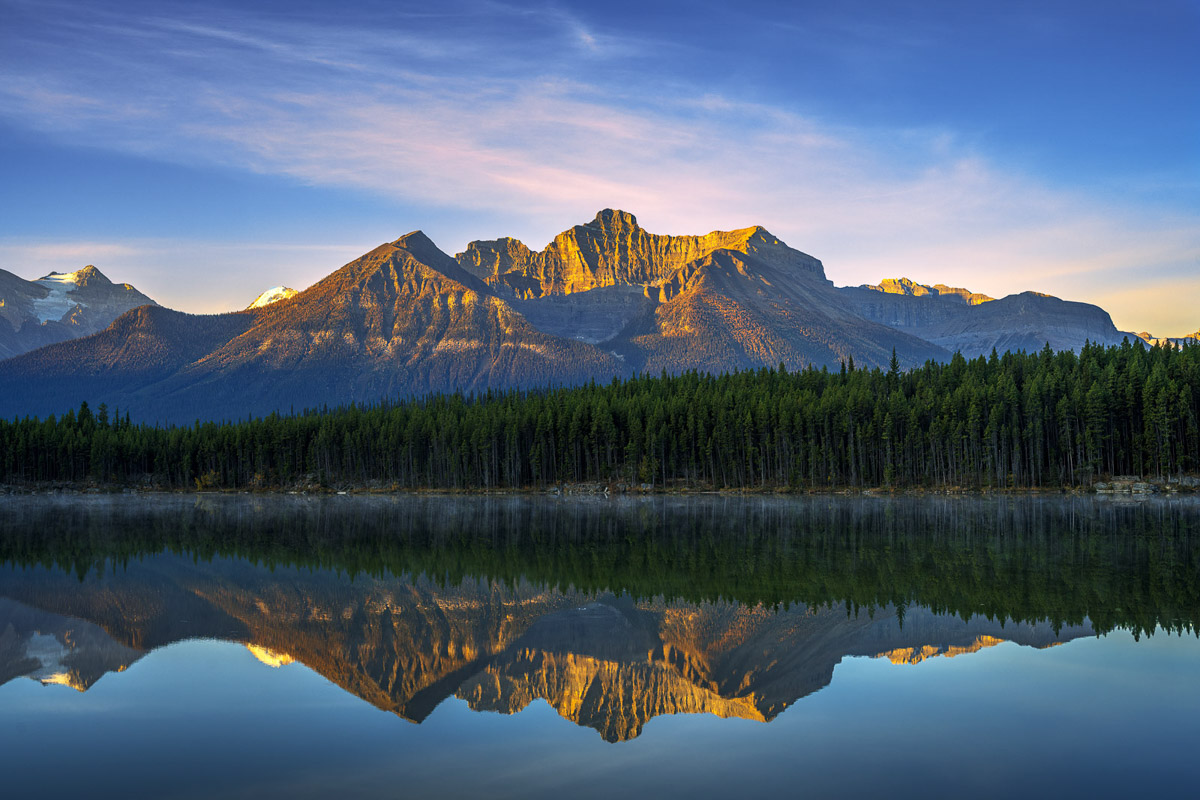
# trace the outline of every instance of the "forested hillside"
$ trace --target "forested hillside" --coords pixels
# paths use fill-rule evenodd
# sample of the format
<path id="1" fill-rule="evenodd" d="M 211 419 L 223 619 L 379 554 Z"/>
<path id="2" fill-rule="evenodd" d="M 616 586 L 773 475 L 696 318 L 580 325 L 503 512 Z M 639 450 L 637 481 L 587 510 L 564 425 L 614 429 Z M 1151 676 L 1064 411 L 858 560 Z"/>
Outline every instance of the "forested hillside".
<path id="1" fill-rule="evenodd" d="M 856 369 L 851 361 L 834 371 L 769 369 L 718 376 L 690 373 L 542 391 L 433 396 L 420 401 L 367 408 L 353 407 L 219 424 L 164 428 L 132 424 L 115 409 L 83 407 L 62 417 L 0 422 L 0 482 L 12 484 L 52 481 L 137 483 L 179 488 L 270 488 L 297 485 L 423 489 L 521 489 L 580 482 L 643 485 L 658 489 L 833 489 L 855 487 L 1003 488 L 1078 486 L 1107 473 L 1155 476 L 1200 470 L 1200 346 L 1150 348 L 1127 343 L 1119 347 L 1086 346 L 1081 353 L 1044 351 L 928 364 L 910 372 Z"/>

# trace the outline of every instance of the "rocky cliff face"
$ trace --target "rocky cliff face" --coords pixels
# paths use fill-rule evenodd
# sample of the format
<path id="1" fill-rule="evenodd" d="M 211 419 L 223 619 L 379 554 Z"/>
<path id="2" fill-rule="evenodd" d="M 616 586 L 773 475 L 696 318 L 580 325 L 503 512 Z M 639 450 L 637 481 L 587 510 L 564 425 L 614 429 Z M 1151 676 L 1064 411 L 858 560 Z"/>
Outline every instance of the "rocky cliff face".
<path id="1" fill-rule="evenodd" d="M 857 314 L 869 320 L 919 336 L 928 329 L 965 317 L 970 306 L 990 302 L 992 298 L 962 290 L 942 294 L 937 288 L 924 286 L 901 279 L 899 281 L 887 280 L 877 286 L 843 287 L 838 290 L 843 299 L 848 302 Z M 979 299 L 976 303 L 970 302 L 972 298 Z"/>
<path id="2" fill-rule="evenodd" d="M 949 355 L 939 348 L 856 316 L 826 278 L 820 261 L 790 247 L 759 226 L 698 236 L 657 235 L 644 231 L 630 213 L 606 209 L 591 222 L 561 233 L 544 251 L 535 252 L 513 238 L 473 243 L 456 260 L 503 295 L 514 297 L 513 304 L 532 323 L 546 332 L 595 344 L 618 355 L 627 369 L 652 373 L 696 369 L 715 373 L 780 364 L 796 370 L 812 364 L 834 365 L 851 356 L 865 366 L 886 366 L 893 347 L 906 365 Z"/>
<path id="3" fill-rule="evenodd" d="M 456 257 L 461 265 L 488 283 L 521 299 L 582 292 L 617 285 L 656 286 L 672 279 L 681 267 L 723 249 L 754 255 L 778 267 L 824 278 L 821 261 L 788 247 L 760 226 L 725 232 L 717 231 L 701 236 L 677 236 L 650 234 L 639 226 L 633 214 L 606 208 L 591 222 L 560 233 L 544 250 L 536 253 L 515 239 L 470 242 L 466 251 Z"/>
<path id="4" fill-rule="evenodd" d="M 115 284 L 93 266 L 89 265 L 73 273 L 52 273 L 35 281 L 27 281 L 0 269 L 0 359 L 7 358 L 50 344 L 89 335 L 105 328 L 123 313 L 142 305 L 155 305 L 154 301 L 128 284 Z"/>

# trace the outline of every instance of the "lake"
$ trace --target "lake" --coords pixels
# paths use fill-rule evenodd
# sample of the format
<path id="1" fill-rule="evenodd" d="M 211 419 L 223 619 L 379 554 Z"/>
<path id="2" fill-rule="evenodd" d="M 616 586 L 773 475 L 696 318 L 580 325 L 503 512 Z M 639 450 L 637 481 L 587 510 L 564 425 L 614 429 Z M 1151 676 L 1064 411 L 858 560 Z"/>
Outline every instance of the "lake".
<path id="1" fill-rule="evenodd" d="M 1200 725 L 1200 499 L 1068 497 L 548 498 L 189 495 L 75 496 L 0 498 L 0 756 L 6 797 L 617 797 L 636 793 L 672 797 L 1015 795 L 1127 796 L 1194 793 Z"/>

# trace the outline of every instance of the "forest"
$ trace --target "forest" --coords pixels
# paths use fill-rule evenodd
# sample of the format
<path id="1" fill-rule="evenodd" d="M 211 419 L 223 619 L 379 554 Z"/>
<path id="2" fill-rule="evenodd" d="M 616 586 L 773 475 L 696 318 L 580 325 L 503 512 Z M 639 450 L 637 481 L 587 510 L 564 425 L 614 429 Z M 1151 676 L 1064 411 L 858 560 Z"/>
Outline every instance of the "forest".
<path id="1" fill-rule="evenodd" d="M 15 486 L 60 482 L 184 489 L 264 490 L 307 486 L 330 489 L 535 490 L 582 483 L 639 490 L 740 490 L 815 491 L 857 488 L 998 490 L 1084 486 L 1107 474 L 1161 477 L 1200 470 L 1200 345 L 1149 347 L 1128 342 L 1116 347 L 1084 346 L 1080 352 L 1013 352 L 968 360 L 959 355 L 902 373 L 894 357 L 889 369 L 858 370 L 850 359 L 838 369 L 768 369 L 715 376 L 696 372 L 615 380 L 611 383 L 496 393 L 435 395 L 417 400 L 179 426 L 136 424 L 102 404 L 55 416 L 0 421 L 0 483 Z"/>

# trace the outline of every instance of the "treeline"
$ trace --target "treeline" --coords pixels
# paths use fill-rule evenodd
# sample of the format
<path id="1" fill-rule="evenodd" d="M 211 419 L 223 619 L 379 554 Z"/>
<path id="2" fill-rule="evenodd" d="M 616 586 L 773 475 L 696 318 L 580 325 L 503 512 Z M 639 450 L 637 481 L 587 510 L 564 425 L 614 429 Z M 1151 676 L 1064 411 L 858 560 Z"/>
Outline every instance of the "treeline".
<path id="1" fill-rule="evenodd" d="M 144 482 L 175 488 L 272 488 L 308 482 L 328 486 L 458 489 L 541 488 L 564 483 L 647 484 L 654 488 L 747 488 L 832 489 L 850 487 L 1053 487 L 1082 484 L 1101 474 L 1160 476 L 1200 469 L 1200 346 L 1150 347 L 1127 343 L 1118 347 L 1085 346 L 1081 352 L 1012 353 L 934 363 L 902 374 L 893 358 L 890 370 L 857 370 L 852 361 L 833 371 L 771 369 L 717 376 L 693 372 L 538 391 L 434 396 L 420 401 L 179 427 L 136 424 L 103 406 L 48 418 L 0 422 L 0 481 L 12 484 L 49 481 Z"/>

